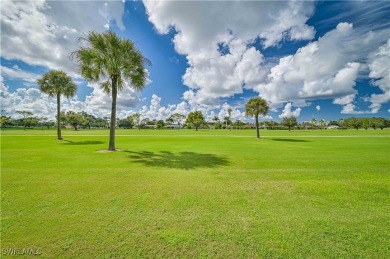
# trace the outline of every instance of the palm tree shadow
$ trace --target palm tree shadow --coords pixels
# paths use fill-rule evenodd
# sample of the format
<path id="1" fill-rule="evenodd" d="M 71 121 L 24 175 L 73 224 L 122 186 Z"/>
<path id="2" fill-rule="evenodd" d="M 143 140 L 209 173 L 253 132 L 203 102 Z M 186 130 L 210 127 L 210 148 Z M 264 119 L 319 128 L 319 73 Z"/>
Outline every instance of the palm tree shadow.
<path id="1" fill-rule="evenodd" d="M 102 144 L 105 142 L 101 141 L 84 141 L 76 142 L 68 140 L 64 140 L 66 139 L 62 140 L 67 143 L 63 143 L 63 145 L 95 145 Z"/>
<path id="2" fill-rule="evenodd" d="M 229 162 L 227 158 L 219 156 L 212 154 L 206 154 L 191 152 L 187 152 L 173 153 L 169 151 L 161 151 L 157 153 L 146 151 L 137 152 L 131 151 L 124 151 L 130 154 L 129 156 L 131 160 L 135 163 L 140 163 L 146 166 L 155 167 L 162 167 L 182 169 L 188 170 L 191 169 L 205 167 L 209 168 L 213 168 L 221 166 L 225 166 L 229 164 Z"/>
<path id="3" fill-rule="evenodd" d="M 296 139 L 280 138 L 274 138 L 271 140 L 275 141 L 290 142 L 309 142 L 311 141 L 305 140 Z"/>

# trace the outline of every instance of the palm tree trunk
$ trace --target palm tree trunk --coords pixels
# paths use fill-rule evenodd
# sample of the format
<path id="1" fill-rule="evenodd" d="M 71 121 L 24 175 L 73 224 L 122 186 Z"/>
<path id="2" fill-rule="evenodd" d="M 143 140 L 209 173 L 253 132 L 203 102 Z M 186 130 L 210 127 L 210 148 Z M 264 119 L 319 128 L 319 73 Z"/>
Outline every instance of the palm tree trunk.
<path id="1" fill-rule="evenodd" d="M 255 116 L 256 129 L 257 137 L 257 138 L 261 138 L 260 137 L 259 129 L 258 116 Z"/>
<path id="2" fill-rule="evenodd" d="M 115 151 L 115 135 L 116 115 L 116 110 L 117 90 L 117 79 L 118 78 L 115 77 L 111 78 L 112 82 L 112 106 L 111 113 L 110 128 L 109 145 L 108 150 L 113 151 Z"/>
<path id="3" fill-rule="evenodd" d="M 60 95 L 62 94 L 58 93 L 57 94 L 57 138 L 58 140 L 62 140 L 61 130 L 60 113 Z"/>

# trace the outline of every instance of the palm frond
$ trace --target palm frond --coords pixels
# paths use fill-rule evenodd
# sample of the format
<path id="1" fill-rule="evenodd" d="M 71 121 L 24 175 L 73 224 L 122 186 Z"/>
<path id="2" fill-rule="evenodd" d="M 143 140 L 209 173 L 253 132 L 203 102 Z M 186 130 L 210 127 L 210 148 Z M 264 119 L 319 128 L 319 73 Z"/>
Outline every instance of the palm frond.
<path id="1" fill-rule="evenodd" d="M 148 76 L 148 72 L 144 67 L 151 64 L 150 60 L 144 57 L 131 40 L 119 38 L 113 31 L 107 31 L 103 33 L 91 32 L 79 39 L 80 43 L 80 49 L 71 53 L 71 57 L 77 61 L 81 74 L 87 81 L 100 83 L 100 85 L 106 93 L 112 86 L 112 80 L 116 80 L 117 85 L 119 90 L 123 89 L 126 81 L 132 88 L 139 90 L 143 89 L 147 81 Z"/>
<path id="2" fill-rule="evenodd" d="M 58 95 L 58 94 L 63 95 L 67 96 L 65 97 L 70 97 L 75 95 L 77 90 L 77 85 L 73 82 L 72 78 L 68 76 L 65 72 L 61 71 L 51 70 L 50 71 L 44 74 L 37 82 L 41 91 L 48 94 L 48 95 L 52 97 Z"/>
<path id="3" fill-rule="evenodd" d="M 109 81 L 107 79 L 107 81 L 100 83 L 100 87 L 104 90 L 102 91 L 106 92 L 108 95 L 111 91 L 111 85 Z"/>
<path id="4" fill-rule="evenodd" d="M 268 113 L 269 107 L 267 101 L 260 97 L 254 97 L 249 100 L 245 106 L 245 113 L 250 116 L 253 116 L 257 117 L 260 115 L 265 115 Z"/>

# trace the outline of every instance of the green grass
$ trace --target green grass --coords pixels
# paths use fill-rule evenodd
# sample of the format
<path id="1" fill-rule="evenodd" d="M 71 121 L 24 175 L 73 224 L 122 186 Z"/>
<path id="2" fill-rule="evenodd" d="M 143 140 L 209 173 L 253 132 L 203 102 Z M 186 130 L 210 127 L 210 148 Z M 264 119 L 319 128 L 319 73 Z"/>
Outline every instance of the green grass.
<path id="1" fill-rule="evenodd" d="M 390 169 L 390 131 L 383 130 L 313 131 L 260 131 L 264 139 L 256 140 L 254 130 L 241 131 L 203 130 L 197 132 L 189 130 L 166 130 L 162 131 L 144 130 L 118 130 L 116 142 L 120 152 L 108 153 L 95 152 L 108 147 L 108 130 L 63 131 L 64 141 L 57 141 L 53 130 L 4 130 L 1 137 L 1 248 L 38 248 L 44 257 L 113 258 L 145 257 L 226 258 L 388 258 L 390 254 Z"/>

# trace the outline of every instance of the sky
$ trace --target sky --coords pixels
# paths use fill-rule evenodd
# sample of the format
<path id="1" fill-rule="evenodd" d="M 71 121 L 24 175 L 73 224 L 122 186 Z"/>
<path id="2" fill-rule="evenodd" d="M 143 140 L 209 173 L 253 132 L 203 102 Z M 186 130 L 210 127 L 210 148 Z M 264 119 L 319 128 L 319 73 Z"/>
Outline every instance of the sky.
<path id="1" fill-rule="evenodd" d="M 245 103 L 252 97 L 259 96 L 267 100 L 270 105 L 270 112 L 261 119 L 278 121 L 289 116 L 296 116 L 301 122 L 313 119 L 336 120 L 350 116 L 390 117 L 390 1 L 161 1 L 6 1 L 1 1 L 1 74 L 0 81 L 2 114 L 17 117 L 16 111 L 31 111 L 36 116 L 54 119 L 56 111 L 56 100 L 40 92 L 36 80 L 49 70 L 61 70 L 70 75 L 78 86 L 77 95 L 71 99 L 62 98 L 61 111 L 85 111 L 98 117 L 108 117 L 111 109 L 111 97 L 96 84 L 88 83 L 81 77 L 76 63 L 68 55 L 79 47 L 78 39 L 90 31 L 103 32 L 110 29 L 123 38 L 132 40 L 145 57 L 153 64 L 147 67 L 149 78 L 144 90 L 137 92 L 129 85 L 118 94 L 117 115 L 122 119 L 137 112 L 150 119 L 165 119 L 176 112 L 185 115 L 192 111 L 202 111 L 209 121 L 216 115 L 222 120 L 228 109 L 232 109 L 232 120 L 252 121 L 244 112 Z"/>

